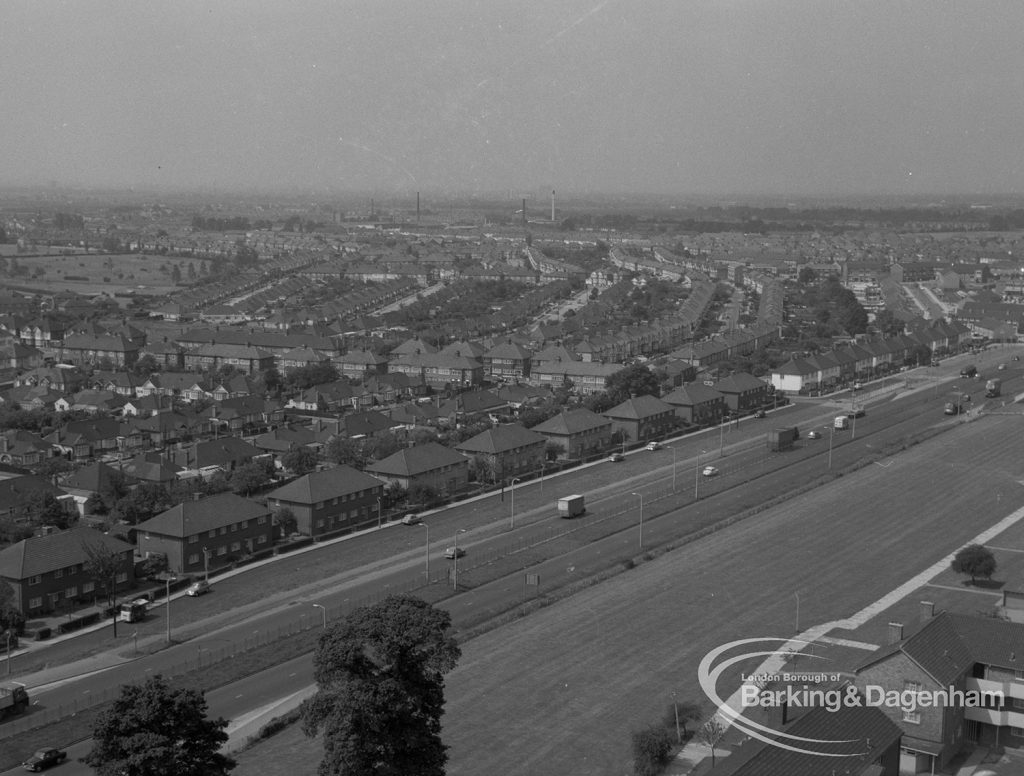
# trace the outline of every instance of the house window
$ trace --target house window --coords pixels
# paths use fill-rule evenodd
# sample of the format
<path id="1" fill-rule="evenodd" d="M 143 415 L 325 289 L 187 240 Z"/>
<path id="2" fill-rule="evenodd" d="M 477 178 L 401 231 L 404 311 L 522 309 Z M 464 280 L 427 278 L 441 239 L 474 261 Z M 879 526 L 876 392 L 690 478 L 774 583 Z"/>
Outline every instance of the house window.
<path id="1" fill-rule="evenodd" d="M 31 585 L 39 584 L 41 581 L 41 575 L 36 575 L 28 578 L 28 584 Z"/>
<path id="2" fill-rule="evenodd" d="M 1024 682 L 1024 669 L 1015 671 L 1014 680 L 1020 682 Z"/>
<path id="3" fill-rule="evenodd" d="M 338 497 L 334 497 L 332 503 L 332 505 L 336 505 L 339 503 L 339 499 Z"/>
<path id="4" fill-rule="evenodd" d="M 239 523 L 239 526 L 241 530 L 245 530 L 247 528 L 248 524 L 248 520 L 244 520 Z"/>
<path id="5" fill-rule="evenodd" d="M 262 516 L 258 518 L 257 519 L 257 524 L 260 525 L 264 525 L 266 522 L 266 516 Z"/>
<path id="6" fill-rule="evenodd" d="M 267 536 L 264 534 L 262 534 L 257 537 L 257 544 L 265 544 L 267 541 Z"/>
<path id="7" fill-rule="evenodd" d="M 78 590 L 77 586 L 71 586 L 65 590 L 65 597 L 69 599 L 76 597 L 78 594 Z"/>
<path id="8" fill-rule="evenodd" d="M 197 564 L 199 561 L 199 554 L 192 554 L 188 556 L 188 564 L 191 565 Z"/>
<path id="9" fill-rule="evenodd" d="M 227 547 L 222 545 L 222 546 L 218 547 L 216 553 L 218 556 L 222 556 L 227 554 Z"/>
<path id="10" fill-rule="evenodd" d="M 92 582 L 85 582 L 82 586 L 82 591 L 83 595 L 92 592 L 95 588 L 95 584 Z"/>
<path id="11" fill-rule="evenodd" d="M 43 599 L 40 597 L 36 597 L 29 599 L 29 609 L 37 609 L 42 607 L 42 603 Z"/>
<path id="12" fill-rule="evenodd" d="M 188 537 L 188 543 L 191 544 L 197 543 L 198 539 L 198 535 L 192 535 Z"/>
<path id="13" fill-rule="evenodd" d="M 118 584 L 126 582 L 128 578 L 127 572 L 119 572 L 115 577 L 115 584 Z"/>
<path id="14" fill-rule="evenodd" d="M 317 527 L 322 529 L 324 526 L 324 520 L 321 518 L 317 520 Z"/>
<path id="15" fill-rule="evenodd" d="M 62 569 L 56 569 L 54 572 L 54 579 L 58 579 L 63 577 L 64 570 Z"/>
<path id="16" fill-rule="evenodd" d="M 237 532 L 238 528 L 238 524 L 237 523 L 235 524 L 231 524 L 230 529 L 231 532 Z"/>
<path id="17" fill-rule="evenodd" d="M 902 716 L 903 721 L 914 724 L 920 724 L 921 720 L 920 712 L 916 711 L 904 710 Z M 920 683 L 904 681 L 904 693 L 914 693 L 915 696 L 921 692 L 921 687 Z"/>
<path id="18" fill-rule="evenodd" d="M 226 526 L 222 526 L 220 529 L 220 535 L 226 535 L 228 530 Z"/>
<path id="19" fill-rule="evenodd" d="M 215 538 L 216 536 L 216 529 L 212 529 L 208 531 L 208 537 L 211 538 Z"/>
<path id="20" fill-rule="evenodd" d="M 1011 727 L 1010 730 L 1012 736 L 1019 738 L 1024 738 L 1024 728 L 1018 727 Z"/>
<path id="21" fill-rule="evenodd" d="M 231 545 L 231 550 L 232 552 L 236 552 L 240 550 L 240 543 L 238 542 L 233 542 Z"/>

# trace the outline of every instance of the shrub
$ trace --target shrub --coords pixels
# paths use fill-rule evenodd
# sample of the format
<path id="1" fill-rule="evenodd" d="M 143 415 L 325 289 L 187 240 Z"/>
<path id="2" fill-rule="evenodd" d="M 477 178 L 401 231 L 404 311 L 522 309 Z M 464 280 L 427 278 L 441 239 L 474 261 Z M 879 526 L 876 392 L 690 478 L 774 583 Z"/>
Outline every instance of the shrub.
<path id="1" fill-rule="evenodd" d="M 634 773 L 638 776 L 654 776 L 662 771 L 669 762 L 672 743 L 668 732 L 661 724 L 653 724 L 642 730 L 632 733 L 632 748 L 634 763 Z"/>
<path id="2" fill-rule="evenodd" d="M 51 629 L 48 627 L 44 627 L 39 629 L 35 632 L 34 641 L 42 641 L 50 638 L 51 634 Z"/>

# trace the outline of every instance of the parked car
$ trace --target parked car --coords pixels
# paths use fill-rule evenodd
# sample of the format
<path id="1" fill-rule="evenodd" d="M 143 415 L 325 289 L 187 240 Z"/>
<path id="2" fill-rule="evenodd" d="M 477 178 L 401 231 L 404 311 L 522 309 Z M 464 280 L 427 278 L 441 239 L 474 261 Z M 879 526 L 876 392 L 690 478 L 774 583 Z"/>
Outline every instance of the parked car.
<path id="1" fill-rule="evenodd" d="M 611 462 L 621 462 L 625 460 L 625 456 L 620 452 L 615 452 L 610 455 L 608 459 Z"/>
<path id="2" fill-rule="evenodd" d="M 766 417 L 766 412 L 763 410 L 759 410 L 754 413 L 754 417 L 758 419 L 762 419 Z"/>
<path id="3" fill-rule="evenodd" d="M 1008 364 L 1004 363 L 1000 363 L 998 366 L 998 371 L 1002 371 L 1006 369 Z"/>
<path id="4" fill-rule="evenodd" d="M 55 748 L 39 749 L 27 760 L 22 764 L 25 770 L 34 772 L 39 771 L 62 762 L 66 759 L 67 755 L 65 751 Z"/>
<path id="5" fill-rule="evenodd" d="M 807 439 L 819 439 L 822 435 L 817 431 L 812 430 L 807 433 Z"/>
<path id="6" fill-rule="evenodd" d="M 1014 361 L 1019 361 L 1020 359 L 1019 355 L 1014 355 L 1012 359 Z"/>
<path id="7" fill-rule="evenodd" d="M 706 477 L 711 477 L 719 475 L 719 470 L 715 467 L 710 465 L 703 468 L 702 475 Z"/>
<path id="8" fill-rule="evenodd" d="M 195 582 L 185 591 L 188 596 L 194 597 L 202 595 L 211 591 L 211 587 L 208 581 L 204 580 L 200 580 Z"/>
<path id="9" fill-rule="evenodd" d="M 656 441 L 652 441 L 646 445 L 645 449 L 649 451 L 656 451 L 662 449 L 663 445 Z"/>
<path id="10" fill-rule="evenodd" d="M 466 550 L 460 547 L 459 548 L 453 547 L 449 547 L 445 549 L 445 558 L 449 559 L 453 559 L 462 557 L 466 555 Z"/>
<path id="11" fill-rule="evenodd" d="M 853 389 L 856 390 L 860 390 L 864 387 L 862 382 L 858 381 L 855 381 L 853 385 Z"/>
<path id="12" fill-rule="evenodd" d="M 401 524 L 410 526 L 418 524 L 422 522 L 422 518 L 419 514 L 413 513 L 407 513 L 401 520 Z"/>

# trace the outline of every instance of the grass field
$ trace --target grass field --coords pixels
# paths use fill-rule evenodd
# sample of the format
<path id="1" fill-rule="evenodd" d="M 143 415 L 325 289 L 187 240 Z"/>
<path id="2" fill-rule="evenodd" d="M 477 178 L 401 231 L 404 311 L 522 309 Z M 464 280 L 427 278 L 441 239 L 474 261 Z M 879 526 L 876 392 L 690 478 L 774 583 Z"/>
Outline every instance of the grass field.
<path id="1" fill-rule="evenodd" d="M 176 287 L 171 278 L 172 267 L 177 264 L 184 280 L 188 275 L 188 265 L 191 260 L 198 273 L 200 261 L 172 257 L 138 254 L 118 254 L 114 255 L 85 255 L 30 257 L 14 256 L 19 266 L 28 270 L 30 275 L 16 279 L 16 284 L 54 291 L 68 290 L 87 295 L 123 293 L 130 290 L 151 295 L 162 295 L 175 291 Z M 31 277 L 37 269 L 46 273 L 42 276 Z"/>
<path id="2" fill-rule="evenodd" d="M 682 548 L 512 624 L 465 643 L 461 662 L 449 678 L 444 735 L 451 748 L 450 774 L 621 774 L 629 772 L 629 732 L 659 718 L 675 690 L 680 698 L 699 699 L 695 667 L 707 650 L 734 638 L 791 635 L 795 626 L 795 595 L 800 594 L 800 628 L 850 616 L 978 534 L 1001 517 L 1024 504 L 1016 428 L 993 418 L 967 425 L 895 457 L 887 466 L 872 466 L 694 544 Z M 320 749 L 294 729 L 240 755 L 240 771 L 263 776 L 315 774 Z M 966 589 L 957 577 L 941 575 L 927 591 L 928 599 L 971 612 L 994 599 Z M 1024 549 L 1024 535 L 1014 529 L 997 538 L 1003 570 L 996 578 L 1019 590 L 1022 568 L 1013 550 Z M 834 635 L 884 643 L 887 612 L 858 632 L 838 631 Z M 908 626 L 921 596 L 904 601 Z M 264 754 L 263 746 L 273 746 L 275 755 Z"/>

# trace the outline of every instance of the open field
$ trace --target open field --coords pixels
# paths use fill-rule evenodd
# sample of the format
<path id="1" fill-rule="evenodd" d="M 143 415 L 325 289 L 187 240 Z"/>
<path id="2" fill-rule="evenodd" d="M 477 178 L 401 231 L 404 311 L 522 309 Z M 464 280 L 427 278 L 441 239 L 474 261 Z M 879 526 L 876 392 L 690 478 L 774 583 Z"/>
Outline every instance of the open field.
<path id="1" fill-rule="evenodd" d="M 14 256 L 19 266 L 29 270 L 29 275 L 8 281 L 15 285 L 57 291 L 68 290 L 87 295 L 123 293 L 132 290 L 151 295 L 161 295 L 173 292 L 177 288 L 171 278 L 172 267 L 178 264 L 183 279 L 187 279 L 189 261 L 193 263 L 198 273 L 201 261 L 195 260 L 146 254 L 128 254 L 106 255 L 91 254 L 85 255 L 30 257 Z M 31 277 L 38 268 L 46 273 L 39 277 Z"/>
<path id="2" fill-rule="evenodd" d="M 695 667 L 707 650 L 734 638 L 790 635 L 794 630 L 796 594 L 800 596 L 800 628 L 850 616 L 952 551 L 1024 503 L 1017 430 L 997 417 L 969 424 L 890 459 L 891 463 L 870 467 L 707 538 L 673 552 L 516 622 L 466 643 L 462 660 L 449 679 L 444 735 L 451 748 L 450 774 L 627 774 L 629 731 L 660 717 L 674 690 L 684 699 L 699 699 Z M 294 730 L 282 732 L 273 744 L 280 757 L 262 757 L 259 745 L 240 757 L 242 771 L 266 776 L 314 774 L 319 750 Z M 958 578 L 935 580 L 946 587 L 926 588 L 929 600 L 954 605 L 972 612 L 993 598 L 957 589 Z M 833 636 L 884 643 L 887 614 L 870 622 L 871 632 L 835 631 Z M 1000 550 L 1006 585 L 1021 587 L 1020 565 Z M 990 544 L 1011 550 L 1024 548 L 1024 536 L 1014 528 Z M 915 594 L 906 605 L 908 628 L 922 596 Z"/>

